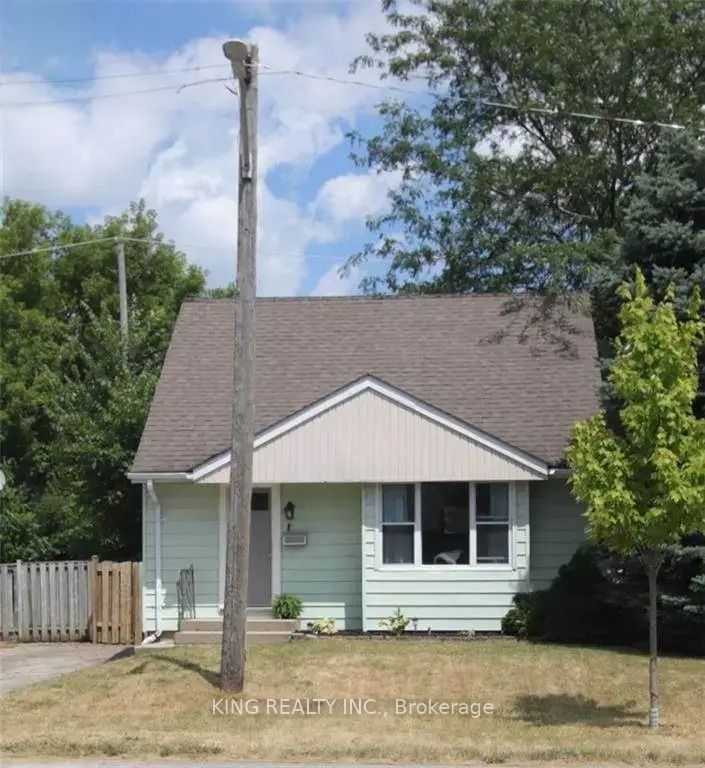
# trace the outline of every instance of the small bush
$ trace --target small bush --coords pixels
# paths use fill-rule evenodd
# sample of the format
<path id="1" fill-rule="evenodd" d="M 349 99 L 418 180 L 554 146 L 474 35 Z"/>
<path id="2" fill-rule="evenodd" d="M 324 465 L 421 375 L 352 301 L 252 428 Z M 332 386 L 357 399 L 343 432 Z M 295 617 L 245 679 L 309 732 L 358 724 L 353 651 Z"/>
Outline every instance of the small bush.
<path id="1" fill-rule="evenodd" d="M 547 590 L 515 595 L 513 607 L 502 620 L 502 630 L 507 634 L 556 642 L 572 642 L 608 645 L 632 645 L 645 646 L 648 638 L 648 587 L 644 571 L 638 558 L 617 557 L 594 545 L 585 545 L 576 552 L 571 561 L 560 568 L 558 575 Z M 705 655 L 705 538 L 697 534 L 684 539 L 681 545 L 669 548 L 659 576 L 659 614 L 660 646 L 664 651 Z"/>
<path id="2" fill-rule="evenodd" d="M 332 635 L 337 633 L 337 629 L 334 620 L 327 618 L 323 618 L 314 622 L 310 625 L 313 633 L 317 635 Z"/>
<path id="3" fill-rule="evenodd" d="M 541 603 L 544 592 L 534 592 L 532 593 L 520 593 L 514 596 L 514 607 L 509 610 L 502 620 L 502 630 L 504 634 L 525 638 L 534 636 L 541 612 Z"/>
<path id="4" fill-rule="evenodd" d="M 298 619 L 302 611 L 302 600 L 296 596 L 288 594 L 281 594 L 273 597 L 272 602 L 272 607 L 275 618 L 282 619 Z"/>
<path id="5" fill-rule="evenodd" d="M 400 636 L 406 629 L 411 620 L 403 614 L 400 608 L 399 608 L 389 617 L 379 621 L 379 626 L 383 629 L 389 632 L 395 636 Z"/>

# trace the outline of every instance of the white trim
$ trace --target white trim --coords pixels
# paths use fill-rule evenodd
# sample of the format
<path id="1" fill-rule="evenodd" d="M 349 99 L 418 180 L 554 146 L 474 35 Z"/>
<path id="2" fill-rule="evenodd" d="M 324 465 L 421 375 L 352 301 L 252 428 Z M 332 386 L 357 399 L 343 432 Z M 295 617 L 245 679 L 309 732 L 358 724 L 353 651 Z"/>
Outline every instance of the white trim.
<path id="1" fill-rule="evenodd" d="M 468 496 L 470 522 L 469 527 L 469 565 L 472 567 L 477 567 L 477 549 L 476 514 L 476 482 L 468 482 L 468 488 L 469 498 Z"/>
<path id="2" fill-rule="evenodd" d="M 228 497 L 229 485 L 222 483 L 219 487 L 219 525 L 218 548 L 218 597 L 219 611 L 223 611 L 224 605 L 225 574 L 226 564 L 227 519 L 228 507 Z"/>
<path id="3" fill-rule="evenodd" d="M 279 484 L 271 485 L 269 497 L 270 501 L 271 554 L 271 590 L 272 596 L 280 594 L 282 589 L 281 584 L 281 517 L 282 513 L 281 500 L 281 487 Z"/>
<path id="4" fill-rule="evenodd" d="M 414 565 L 418 566 L 422 565 L 422 520 L 421 516 L 422 512 L 421 503 L 421 483 L 414 483 L 414 521 L 413 548 Z"/>
<path id="5" fill-rule="evenodd" d="M 145 599 L 147 588 L 147 579 L 146 570 L 144 564 L 147 558 L 146 548 L 147 514 L 147 497 L 146 484 L 142 483 L 141 489 L 142 511 L 141 530 L 142 528 L 142 543 L 141 548 L 142 554 L 141 559 L 143 564 L 142 577 L 142 621 L 143 633 L 147 634 L 146 628 L 149 622 L 146 616 L 146 606 L 147 600 Z M 155 586 L 155 601 L 156 599 L 156 584 Z"/>
<path id="6" fill-rule="evenodd" d="M 360 488 L 361 504 L 361 619 L 363 632 L 366 631 L 367 609 L 367 590 L 366 586 L 367 582 L 366 565 L 366 535 L 367 531 L 366 518 L 366 514 L 368 495 L 371 491 L 371 485 L 362 483 Z"/>
<path id="7" fill-rule="evenodd" d="M 434 407 L 400 390 L 377 379 L 368 376 L 303 409 L 257 435 L 254 441 L 255 450 L 336 406 L 366 391 L 372 391 L 474 442 L 483 446 L 536 473 L 541 477 L 546 477 L 550 474 L 547 465 L 539 459 L 474 428 Z M 168 473 L 175 479 L 185 479 L 198 481 L 227 465 L 230 461 L 231 450 L 227 450 L 205 462 L 187 473 Z M 147 473 L 132 473 L 127 476 L 133 479 Z M 153 473 L 150 477 L 158 477 Z"/>
<path id="8" fill-rule="evenodd" d="M 191 480 L 197 480 L 229 464 L 231 452 L 229 449 L 228 451 L 220 454 L 208 460 L 194 469 L 189 473 L 187 474 Z"/>
<path id="9" fill-rule="evenodd" d="M 382 487 L 380 483 L 373 485 L 373 495 L 375 514 L 375 569 L 379 570 L 383 564 L 382 517 Z"/>
<path id="10" fill-rule="evenodd" d="M 153 504 L 154 521 L 155 547 L 155 634 L 161 634 L 161 606 L 163 597 L 162 592 L 162 534 L 161 527 L 162 519 L 161 506 L 152 481 L 151 480 L 146 483 L 146 491 Z"/>
<path id="11" fill-rule="evenodd" d="M 516 564 L 513 554 L 516 534 L 515 517 L 516 494 L 514 492 L 516 485 L 516 481 L 502 482 L 508 485 L 507 492 L 507 521 L 481 521 L 480 525 L 489 525 L 506 526 L 508 538 L 508 558 L 507 563 L 477 562 L 477 532 L 476 489 L 477 483 L 472 483 L 473 487 L 471 518 L 471 528 L 474 534 L 474 548 L 471 552 L 471 557 L 474 561 L 473 566 L 480 569 L 494 568 L 498 566 L 516 570 Z"/>
<path id="12" fill-rule="evenodd" d="M 423 564 L 422 559 L 422 531 L 421 482 L 414 483 L 415 518 L 414 523 L 414 563 L 383 563 L 383 533 L 382 486 L 388 483 L 379 483 L 375 485 L 375 569 L 387 571 L 466 571 L 470 570 L 481 571 L 517 571 L 516 552 L 516 543 L 517 531 L 516 510 L 517 500 L 516 485 L 518 481 L 500 481 L 508 486 L 508 563 L 478 563 L 476 546 L 477 542 L 476 527 L 476 481 L 467 481 L 468 487 L 469 519 L 469 564 L 442 565 L 438 564 Z M 402 483 L 389 483 L 389 485 L 405 485 Z"/>
<path id="13" fill-rule="evenodd" d="M 383 564 L 383 526 L 412 527 L 413 533 L 412 550 L 414 558 L 414 563 L 404 564 L 396 564 L 397 568 L 420 564 L 421 541 L 420 520 L 420 483 L 391 482 L 393 483 L 375 483 L 375 515 L 376 519 L 375 530 L 375 568 L 388 567 L 395 564 Z M 382 489 L 383 485 L 400 486 L 413 485 L 414 497 L 414 521 L 383 522 L 383 494 Z"/>
<path id="14" fill-rule="evenodd" d="M 517 487 L 516 483 L 510 483 L 508 490 L 508 501 L 509 531 L 508 554 L 509 562 L 514 570 L 517 568 L 517 554 L 516 550 L 517 532 Z"/>
<path id="15" fill-rule="evenodd" d="M 129 472 L 125 475 L 132 483 L 143 483 L 151 481 L 166 482 L 178 482 L 191 480 L 191 474 L 187 472 Z"/>
<path id="16" fill-rule="evenodd" d="M 525 504 L 526 516 L 524 524 L 526 529 L 525 538 L 525 569 L 526 579 L 528 583 L 528 591 L 532 591 L 531 578 L 532 573 L 531 562 L 531 504 L 530 487 L 528 481 L 518 481 L 516 488 L 516 492 L 515 499 L 518 506 L 519 493 L 523 494 Z M 517 513 L 515 514 L 515 529 L 518 533 Z"/>

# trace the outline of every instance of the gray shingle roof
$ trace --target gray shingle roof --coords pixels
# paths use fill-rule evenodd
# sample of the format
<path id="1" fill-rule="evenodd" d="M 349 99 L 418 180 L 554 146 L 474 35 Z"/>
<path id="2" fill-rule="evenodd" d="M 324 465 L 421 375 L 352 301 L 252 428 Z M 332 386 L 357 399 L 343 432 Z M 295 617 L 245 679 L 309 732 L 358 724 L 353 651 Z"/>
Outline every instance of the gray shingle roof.
<path id="1" fill-rule="evenodd" d="M 258 299 L 256 307 L 256 428 L 258 432 L 363 376 L 372 375 L 552 465 L 562 460 L 573 423 L 596 412 L 599 378 L 591 318 L 562 306 L 545 318 L 535 300 L 525 300 L 518 311 L 511 308 L 513 301 L 505 295 Z M 179 315 L 133 467 L 134 472 L 187 471 L 230 447 L 234 306 L 231 300 L 185 301 Z"/>

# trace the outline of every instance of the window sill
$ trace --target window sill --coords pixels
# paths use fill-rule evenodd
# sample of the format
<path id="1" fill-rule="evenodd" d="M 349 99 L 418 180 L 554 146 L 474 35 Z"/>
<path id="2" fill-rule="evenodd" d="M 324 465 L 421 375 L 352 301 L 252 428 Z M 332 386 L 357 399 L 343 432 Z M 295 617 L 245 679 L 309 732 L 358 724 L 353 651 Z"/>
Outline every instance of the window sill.
<path id="1" fill-rule="evenodd" d="M 381 564 L 376 566 L 374 570 L 397 572 L 401 571 L 428 572 L 462 572 L 505 571 L 510 572 L 519 570 L 518 568 L 508 563 L 499 563 L 497 564 L 457 565 L 409 564 Z"/>

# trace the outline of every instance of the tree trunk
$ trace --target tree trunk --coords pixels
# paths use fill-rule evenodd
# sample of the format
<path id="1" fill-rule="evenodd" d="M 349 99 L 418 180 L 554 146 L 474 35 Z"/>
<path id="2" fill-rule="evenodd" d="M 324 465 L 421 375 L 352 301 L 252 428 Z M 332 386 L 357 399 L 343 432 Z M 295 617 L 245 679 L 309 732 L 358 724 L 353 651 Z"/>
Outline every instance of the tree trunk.
<path id="1" fill-rule="evenodd" d="M 650 701 L 649 722 L 650 728 L 658 728 L 660 724 L 659 693 L 658 664 L 657 606 L 657 579 L 662 559 L 655 553 L 651 553 L 646 561 L 649 589 L 649 644 L 650 660 L 649 679 Z"/>

